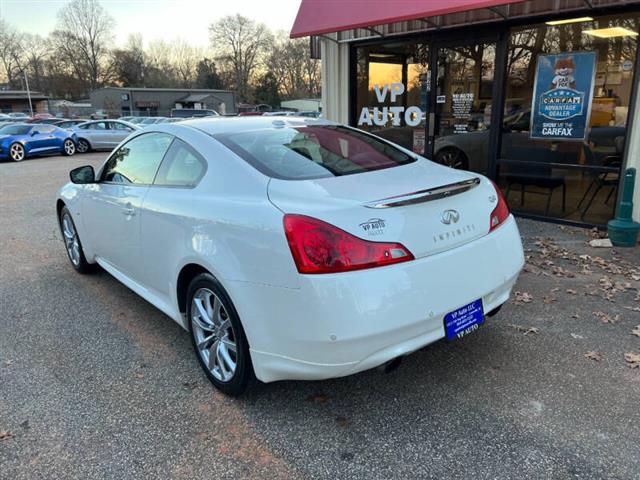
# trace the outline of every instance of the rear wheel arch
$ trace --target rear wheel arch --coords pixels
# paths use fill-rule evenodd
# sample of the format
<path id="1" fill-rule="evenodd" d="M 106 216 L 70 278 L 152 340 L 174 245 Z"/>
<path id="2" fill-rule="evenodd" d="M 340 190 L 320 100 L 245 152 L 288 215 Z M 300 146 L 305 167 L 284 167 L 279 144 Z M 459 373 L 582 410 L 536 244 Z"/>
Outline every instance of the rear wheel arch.
<path id="1" fill-rule="evenodd" d="M 209 274 L 215 277 L 215 275 L 206 268 L 201 265 L 193 263 L 190 263 L 183 266 L 178 275 L 176 286 L 177 299 L 179 311 L 186 314 L 187 308 L 186 306 L 188 289 L 191 282 L 194 278 L 203 273 Z"/>

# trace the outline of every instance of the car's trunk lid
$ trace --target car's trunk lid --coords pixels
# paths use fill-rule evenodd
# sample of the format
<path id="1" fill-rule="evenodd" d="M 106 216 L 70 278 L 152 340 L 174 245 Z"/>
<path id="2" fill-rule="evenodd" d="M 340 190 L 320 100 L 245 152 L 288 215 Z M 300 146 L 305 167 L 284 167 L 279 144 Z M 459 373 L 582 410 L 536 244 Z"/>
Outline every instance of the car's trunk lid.
<path id="1" fill-rule="evenodd" d="M 286 180 L 272 179 L 269 184 L 269 198 L 282 212 L 307 215 L 327 222 L 363 239 L 374 241 L 401 242 L 417 258 L 437 253 L 462 245 L 488 233 L 490 214 L 497 202 L 495 190 L 489 181 L 475 173 L 453 170 L 421 159 L 407 165 L 364 173 L 308 180 Z"/>

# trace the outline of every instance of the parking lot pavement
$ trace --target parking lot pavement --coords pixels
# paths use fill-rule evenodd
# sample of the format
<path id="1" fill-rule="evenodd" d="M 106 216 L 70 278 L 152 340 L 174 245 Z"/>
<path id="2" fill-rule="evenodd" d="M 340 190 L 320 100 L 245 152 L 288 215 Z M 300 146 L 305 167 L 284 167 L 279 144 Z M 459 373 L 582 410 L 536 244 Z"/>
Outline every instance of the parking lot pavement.
<path id="1" fill-rule="evenodd" d="M 520 220 L 529 262 L 516 287 L 517 296 L 477 332 L 456 343 L 439 342 L 406 358 L 398 370 L 389 374 L 376 370 L 332 381 L 259 384 L 244 398 L 232 400 L 216 393 L 199 368 L 187 334 L 171 320 L 102 271 L 86 277 L 76 274 L 68 263 L 55 220 L 54 195 L 71 168 L 88 163 L 98 165 L 106 154 L 34 159 L 17 164 L 0 162 L 0 479 L 67 478 L 553 478 L 640 478 L 640 368 L 631 368 L 623 354 L 640 352 L 640 337 L 631 334 L 640 319 L 638 250 L 593 249 L 587 246 L 588 231 Z"/>

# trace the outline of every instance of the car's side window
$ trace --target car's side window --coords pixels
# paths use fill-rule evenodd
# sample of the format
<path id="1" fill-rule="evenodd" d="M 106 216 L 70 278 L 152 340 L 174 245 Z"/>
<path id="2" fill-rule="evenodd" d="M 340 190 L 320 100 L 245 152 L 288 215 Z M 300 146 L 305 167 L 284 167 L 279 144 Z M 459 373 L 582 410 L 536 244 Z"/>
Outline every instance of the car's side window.
<path id="1" fill-rule="evenodd" d="M 191 147 L 179 139 L 175 139 L 166 154 L 154 182 L 154 185 L 161 186 L 186 187 L 192 187 L 196 186 L 206 171 L 207 167 L 206 161 Z"/>
<path id="2" fill-rule="evenodd" d="M 130 131 L 130 130 L 126 125 L 115 122 L 110 122 L 109 125 L 110 125 L 110 129 L 115 130 L 119 130 Z"/>
<path id="3" fill-rule="evenodd" d="M 116 150 L 107 161 L 103 169 L 100 180 L 101 182 L 131 184 L 136 185 L 148 185 L 152 184 L 163 158 L 173 139 L 171 135 L 163 133 L 148 133 L 136 137 L 126 143 Z"/>
<path id="4" fill-rule="evenodd" d="M 87 128 L 90 128 L 92 130 L 106 130 L 107 128 L 106 122 L 97 122 L 92 124 Z"/>

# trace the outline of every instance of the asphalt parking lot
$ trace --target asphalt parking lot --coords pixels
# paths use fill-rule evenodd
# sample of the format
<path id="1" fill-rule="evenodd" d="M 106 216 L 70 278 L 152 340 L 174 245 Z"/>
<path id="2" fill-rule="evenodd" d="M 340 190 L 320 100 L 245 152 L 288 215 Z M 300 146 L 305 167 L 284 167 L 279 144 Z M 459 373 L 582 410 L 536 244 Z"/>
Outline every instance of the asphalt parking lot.
<path id="1" fill-rule="evenodd" d="M 640 353 L 640 337 L 632 333 L 640 321 L 640 251 L 588 248 L 588 231 L 520 220 L 529 262 L 517 285 L 518 295 L 476 333 L 456 343 L 438 343 L 412 354 L 391 375 L 375 370 L 342 379 L 319 382 L 281 382 L 257 386 L 242 399 L 229 399 L 215 391 L 199 368 L 186 331 L 101 270 L 92 276 L 77 275 L 68 263 L 56 223 L 54 201 L 56 189 L 67 180 L 70 168 L 88 163 L 98 165 L 105 156 L 104 152 L 70 157 L 50 157 L 0 165 L 0 479 L 69 478 L 553 478 L 640 478 L 640 370 L 625 360 L 625 353 Z"/>

